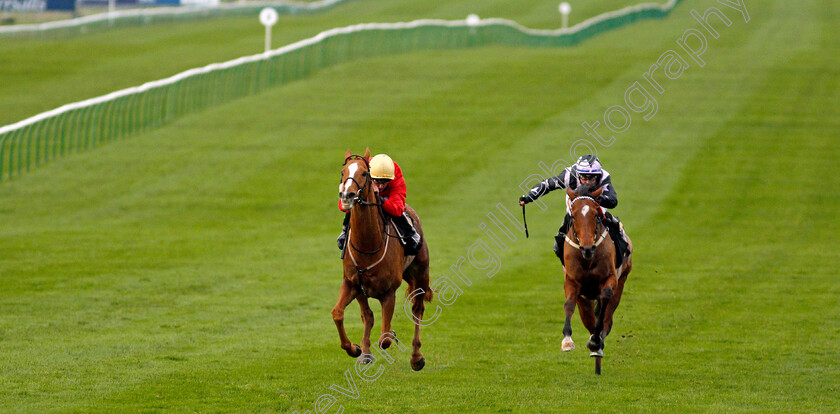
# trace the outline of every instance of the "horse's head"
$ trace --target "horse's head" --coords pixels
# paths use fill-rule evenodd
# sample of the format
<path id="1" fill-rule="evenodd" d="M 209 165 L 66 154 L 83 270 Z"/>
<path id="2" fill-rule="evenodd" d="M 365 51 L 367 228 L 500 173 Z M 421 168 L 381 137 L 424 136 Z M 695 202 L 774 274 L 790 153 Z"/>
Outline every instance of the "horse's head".
<path id="1" fill-rule="evenodd" d="M 593 258 L 596 250 L 595 242 L 598 223 L 601 218 L 602 213 L 596 200 L 601 194 L 603 188 L 600 188 L 593 193 L 586 195 L 581 195 L 574 192 L 569 189 L 566 190 L 570 200 L 570 211 L 572 218 L 572 223 L 570 230 L 579 242 L 581 254 L 585 260 L 589 260 Z"/>
<path id="2" fill-rule="evenodd" d="M 369 172 L 370 149 L 368 148 L 363 156 L 355 155 L 348 149 L 345 155 L 345 159 L 341 175 L 341 179 L 339 187 L 339 199 L 342 209 L 346 211 L 350 211 L 358 200 L 367 200 L 372 192 L 371 178 Z"/>

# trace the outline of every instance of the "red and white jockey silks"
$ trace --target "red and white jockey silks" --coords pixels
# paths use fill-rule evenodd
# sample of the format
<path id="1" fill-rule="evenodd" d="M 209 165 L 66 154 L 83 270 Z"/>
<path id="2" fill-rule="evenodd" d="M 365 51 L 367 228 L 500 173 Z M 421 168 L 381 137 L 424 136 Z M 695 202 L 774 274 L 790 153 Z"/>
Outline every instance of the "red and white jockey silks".
<path id="1" fill-rule="evenodd" d="M 402 215 L 405 209 L 405 202 L 407 194 L 407 188 L 400 168 L 398 164 L 394 161 L 395 172 L 395 176 L 382 191 L 381 189 L 379 194 L 383 199 L 382 207 L 389 215 L 397 217 Z M 338 206 L 341 211 L 346 213 L 347 211 L 343 209 L 340 200 Z"/>

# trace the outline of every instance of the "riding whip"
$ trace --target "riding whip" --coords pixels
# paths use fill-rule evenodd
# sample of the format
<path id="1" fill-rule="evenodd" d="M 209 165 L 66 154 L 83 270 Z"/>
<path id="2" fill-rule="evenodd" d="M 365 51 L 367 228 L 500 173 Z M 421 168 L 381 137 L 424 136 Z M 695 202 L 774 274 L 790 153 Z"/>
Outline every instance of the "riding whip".
<path id="1" fill-rule="evenodd" d="M 530 237 L 529 236 L 528 228 L 527 226 L 527 222 L 525 218 L 525 206 L 523 203 L 522 207 L 523 219 L 524 229 L 525 227 L 526 238 Z"/>

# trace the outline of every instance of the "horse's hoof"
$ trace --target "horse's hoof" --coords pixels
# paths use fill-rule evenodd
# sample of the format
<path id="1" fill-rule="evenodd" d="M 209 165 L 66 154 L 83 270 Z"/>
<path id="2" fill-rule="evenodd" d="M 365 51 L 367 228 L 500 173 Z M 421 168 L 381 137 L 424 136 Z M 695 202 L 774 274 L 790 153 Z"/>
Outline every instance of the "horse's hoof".
<path id="1" fill-rule="evenodd" d="M 347 351 L 347 354 L 352 357 L 355 358 L 359 357 L 362 353 L 361 347 L 360 346 L 356 344 L 352 344 L 352 349 Z"/>
<path id="2" fill-rule="evenodd" d="M 564 352 L 573 351 L 576 347 L 571 337 L 564 337 L 563 341 L 562 339 L 561 350 Z"/>
<path id="3" fill-rule="evenodd" d="M 603 351 L 602 349 L 598 349 L 600 350 L 590 352 L 590 357 L 603 357 Z"/>
<path id="4" fill-rule="evenodd" d="M 381 339 L 383 340 L 379 342 L 379 346 L 380 348 L 385 349 L 389 349 L 387 348 L 391 346 L 391 338 L 386 337 Z M 394 338 L 395 340 L 397 337 L 397 333 L 393 331 L 390 331 L 390 333 Z"/>
<path id="5" fill-rule="evenodd" d="M 411 366 L 414 371 L 419 371 L 423 369 L 425 365 L 425 358 L 421 356 L 421 359 L 415 362 L 411 362 Z"/>
<path id="6" fill-rule="evenodd" d="M 366 365 L 375 362 L 375 357 L 371 354 L 362 354 L 359 358 L 359 363 Z"/>

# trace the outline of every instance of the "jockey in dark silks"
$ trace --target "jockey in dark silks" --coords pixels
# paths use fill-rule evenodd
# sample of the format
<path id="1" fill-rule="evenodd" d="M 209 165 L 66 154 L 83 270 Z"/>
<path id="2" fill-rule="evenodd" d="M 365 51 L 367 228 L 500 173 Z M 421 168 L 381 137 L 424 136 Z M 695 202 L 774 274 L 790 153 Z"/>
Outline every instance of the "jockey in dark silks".
<path id="1" fill-rule="evenodd" d="M 407 189 L 400 167 L 387 155 L 379 154 L 370 159 L 370 175 L 373 180 L 382 201 L 381 207 L 387 215 L 391 217 L 399 232 L 400 240 L 404 247 L 405 256 L 417 254 L 422 246 L 422 241 L 413 224 L 405 210 L 405 204 Z M 342 210 L 340 201 L 339 208 L 345 214 L 342 231 L 337 240 L 338 247 L 342 252 L 342 259 L 346 241 L 347 231 L 349 227 L 350 215 L 349 211 Z"/>
<path id="2" fill-rule="evenodd" d="M 528 194 L 522 195 L 519 200 L 521 205 L 531 202 L 552 191 L 567 188 L 580 195 L 590 194 L 600 188 L 603 189 L 597 201 L 606 218 L 604 222 L 615 245 L 617 254 L 617 266 L 619 266 L 623 258 L 627 253 L 627 243 L 624 237 L 622 226 L 619 219 L 611 214 L 607 209 L 615 208 L 618 203 L 617 194 L 611 181 L 610 174 L 602 168 L 601 163 L 595 155 L 583 155 L 572 167 L 564 169 L 560 174 L 542 181 L 530 190 Z M 554 249 L 556 254 L 562 261 L 565 236 L 571 221 L 569 199 L 566 195 L 567 212 L 562 225 L 557 234 Z"/>

